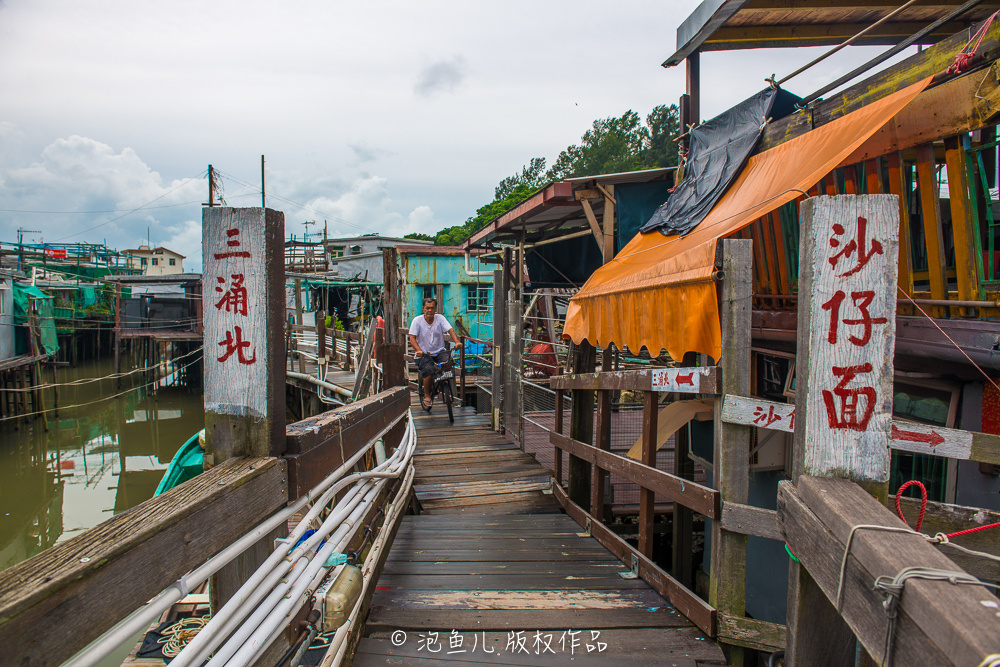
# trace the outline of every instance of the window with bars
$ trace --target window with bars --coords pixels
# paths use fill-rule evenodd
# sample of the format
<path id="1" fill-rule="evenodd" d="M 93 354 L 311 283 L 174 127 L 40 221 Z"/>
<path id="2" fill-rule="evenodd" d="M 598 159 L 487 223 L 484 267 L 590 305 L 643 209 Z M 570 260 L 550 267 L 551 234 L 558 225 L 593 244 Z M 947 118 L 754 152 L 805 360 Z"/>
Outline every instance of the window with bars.
<path id="1" fill-rule="evenodd" d="M 492 287 L 488 285 L 467 285 L 467 312 L 481 312 L 490 311 L 492 307 Z"/>

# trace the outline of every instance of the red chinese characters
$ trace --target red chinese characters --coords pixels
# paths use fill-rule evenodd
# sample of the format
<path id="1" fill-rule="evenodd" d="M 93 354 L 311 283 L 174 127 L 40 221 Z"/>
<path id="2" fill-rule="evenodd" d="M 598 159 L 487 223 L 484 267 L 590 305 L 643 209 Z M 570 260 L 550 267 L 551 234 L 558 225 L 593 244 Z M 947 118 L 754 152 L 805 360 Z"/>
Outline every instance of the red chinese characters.
<path id="1" fill-rule="evenodd" d="M 247 292 L 244 286 L 244 274 L 233 274 L 231 277 L 232 281 L 228 290 L 223 289 L 226 282 L 225 278 L 221 277 L 217 277 L 218 284 L 215 289 L 218 292 L 223 293 L 223 297 L 215 304 L 216 308 L 228 312 L 232 312 L 246 316 L 247 314 Z"/>
<path id="2" fill-rule="evenodd" d="M 832 344 L 837 344 L 838 326 L 839 322 L 849 325 L 859 325 L 863 327 L 862 333 L 860 337 L 849 335 L 848 340 L 856 346 L 866 346 L 871 338 L 872 324 L 885 324 L 888 320 L 884 317 L 873 318 L 869 312 L 869 308 L 875 296 L 875 291 L 863 291 L 851 292 L 851 296 L 854 306 L 860 313 L 860 317 L 851 319 L 840 319 L 840 308 L 847 295 L 839 289 L 827 302 L 822 305 L 822 309 L 830 311 L 830 323 L 828 331 L 828 341 Z"/>
<path id="3" fill-rule="evenodd" d="M 874 239 L 868 244 L 867 239 L 867 219 L 859 216 L 857 224 L 857 233 L 855 238 L 844 244 L 840 251 L 828 258 L 829 263 L 836 271 L 841 259 L 846 259 L 854 256 L 855 265 L 844 273 L 838 275 L 838 277 L 847 277 L 853 275 L 863 269 L 875 254 L 883 255 L 883 248 L 881 243 Z M 845 234 L 845 228 L 839 224 L 833 224 L 834 237 L 830 238 L 829 243 L 832 248 L 841 247 L 842 242 L 835 237 Z"/>
<path id="4" fill-rule="evenodd" d="M 859 275 L 874 257 L 883 254 L 883 244 L 874 238 L 869 238 L 868 219 L 858 216 L 854 238 L 845 239 L 845 227 L 839 224 L 832 224 L 833 235 L 828 239 L 832 252 L 826 259 L 834 271 L 834 287 L 841 287 L 820 307 L 829 314 L 826 336 L 827 343 L 836 346 L 845 344 L 841 340 L 846 327 L 846 343 L 857 348 L 867 349 L 879 327 L 888 323 L 887 317 L 870 312 L 888 308 L 886 304 L 876 301 L 876 291 L 865 289 L 870 283 L 866 280 L 872 271 Z M 821 391 L 829 428 L 837 430 L 866 431 L 878 403 L 876 388 L 879 380 L 873 373 L 873 364 L 863 360 L 868 355 L 862 354 L 862 363 L 829 366 L 829 382 L 834 387 Z M 843 355 L 835 351 L 832 357 L 843 359 Z M 881 345 L 872 354 L 881 354 Z"/>
<path id="5" fill-rule="evenodd" d="M 223 295 L 214 305 L 219 310 L 240 317 L 247 317 L 249 305 L 247 291 L 244 285 L 245 275 L 241 273 L 232 273 L 230 277 L 229 285 L 226 289 L 227 278 L 217 275 L 215 291 Z M 253 365 L 256 361 L 256 349 L 250 350 L 252 343 L 244 338 L 242 326 L 236 325 L 225 333 L 225 338 L 217 344 L 225 350 L 217 359 L 221 364 L 234 357 L 242 365 Z M 240 229 L 230 229 L 226 231 L 228 248 L 238 248 L 242 245 L 238 239 Z M 243 250 L 214 253 L 215 260 L 235 257 L 250 257 L 250 252 Z"/>
<path id="6" fill-rule="evenodd" d="M 238 251 L 235 250 L 221 253 L 215 253 L 214 257 L 216 260 L 235 257 L 249 258 L 251 256 L 249 251 L 241 250 Z M 239 248 L 242 244 L 237 238 L 241 230 L 237 229 L 230 229 L 225 232 L 228 238 L 227 242 L 227 246 L 231 248 Z"/>

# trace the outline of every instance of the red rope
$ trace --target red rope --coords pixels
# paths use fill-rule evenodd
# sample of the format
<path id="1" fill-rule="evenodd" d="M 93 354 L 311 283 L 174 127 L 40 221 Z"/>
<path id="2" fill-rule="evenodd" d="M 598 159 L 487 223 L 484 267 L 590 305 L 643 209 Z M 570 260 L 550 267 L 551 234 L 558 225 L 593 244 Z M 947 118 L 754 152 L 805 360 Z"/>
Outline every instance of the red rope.
<path id="1" fill-rule="evenodd" d="M 980 526 L 964 530 L 949 534 L 946 535 L 946 537 L 950 538 L 980 531 L 987 529 L 996 527 L 1000 527 L 1000 522 L 996 523 Z"/>
<path id="2" fill-rule="evenodd" d="M 911 486 L 918 486 L 922 495 L 921 505 L 916 525 L 915 530 L 919 532 L 922 526 L 926 511 L 928 500 L 926 488 L 921 482 L 915 480 L 911 480 L 904 483 L 898 490 L 895 497 L 895 505 L 898 516 L 908 525 L 906 519 L 901 510 L 900 500 L 905 489 Z M 971 528 L 944 535 L 949 538 L 973 533 L 992 528 L 1000 527 L 1000 522 Z"/>
<path id="3" fill-rule="evenodd" d="M 922 499 L 921 506 L 915 529 L 919 533 L 925 516 L 928 499 L 926 487 L 920 482 L 915 480 L 911 480 L 904 483 L 898 490 L 896 494 L 895 501 L 896 510 L 899 517 L 909 526 L 901 510 L 900 501 L 903 491 L 911 486 L 918 486 L 921 492 Z"/>
<path id="4" fill-rule="evenodd" d="M 953 62 L 946 70 L 948 74 L 958 74 L 967 70 L 991 25 L 999 12 L 994 12 L 986 21 L 983 25 L 956 56 Z"/>

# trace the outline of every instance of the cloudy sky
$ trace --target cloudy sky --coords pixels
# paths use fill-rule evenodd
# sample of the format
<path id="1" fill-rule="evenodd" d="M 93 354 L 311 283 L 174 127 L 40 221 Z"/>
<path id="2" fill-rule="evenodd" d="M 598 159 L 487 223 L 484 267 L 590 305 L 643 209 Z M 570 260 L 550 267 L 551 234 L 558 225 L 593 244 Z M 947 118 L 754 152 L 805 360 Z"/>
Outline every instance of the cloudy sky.
<path id="1" fill-rule="evenodd" d="M 494 185 L 538 155 L 551 161 L 569 144 L 576 143 L 593 120 L 634 110 L 644 116 L 656 104 L 676 102 L 684 87 L 684 68 L 664 69 L 659 64 L 674 50 L 676 27 L 699 4 L 692 0 L 608 3 L 587 0 L 491 3 L 302 0 L 292 3 L 216 0 L 154 3 L 119 0 L 0 0 L 0 241 L 15 241 L 20 227 L 29 241 L 104 242 L 121 249 L 149 240 L 187 255 L 185 269 L 200 270 L 200 204 L 207 200 L 206 167 L 211 163 L 221 174 L 225 200 L 231 206 L 260 206 L 260 158 L 265 155 L 268 205 L 285 213 L 286 234 L 302 235 L 307 219 L 327 224 L 330 235 L 430 233 L 465 220 L 493 197 Z M 709 118 L 763 87 L 765 76 L 786 74 L 816 55 L 816 49 L 708 53 L 702 57 L 703 117 Z M 878 52 L 868 48 L 849 49 L 786 85 L 793 92 L 805 95 Z"/>

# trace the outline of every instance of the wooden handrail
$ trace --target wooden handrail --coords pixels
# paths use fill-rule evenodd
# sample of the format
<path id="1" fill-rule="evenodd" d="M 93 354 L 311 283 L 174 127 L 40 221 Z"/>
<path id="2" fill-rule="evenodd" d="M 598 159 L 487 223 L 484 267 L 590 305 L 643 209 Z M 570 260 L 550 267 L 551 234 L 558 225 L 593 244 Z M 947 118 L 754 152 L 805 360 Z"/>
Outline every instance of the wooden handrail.
<path id="1" fill-rule="evenodd" d="M 60 664 L 105 631 L 104 621 L 121 619 L 230 544 L 288 502 L 284 462 L 273 458 L 237 458 L 228 460 L 164 494 L 155 497 L 0 573 L 0 640 L 5 664 Z"/>
<path id="2" fill-rule="evenodd" d="M 721 375 L 717 366 L 702 367 L 645 369 L 555 376 L 550 378 L 550 388 L 568 390 L 580 389 L 611 390 L 665 391 L 683 393 L 717 394 L 721 385 Z"/>
<path id="3" fill-rule="evenodd" d="M 714 520 L 720 516 L 718 492 L 712 489 L 608 451 L 580 442 L 556 432 L 550 432 L 549 436 L 551 444 L 602 469 L 621 476 L 645 489 L 651 490 L 664 496 Z"/>
<path id="4" fill-rule="evenodd" d="M 671 602 L 674 607 L 709 636 L 716 636 L 716 610 L 688 589 L 649 559 L 578 505 L 572 502 L 559 484 L 553 486 L 553 494 L 568 514 L 579 524 L 586 527 L 592 536 L 625 564 L 634 566 L 638 575 L 659 593 Z"/>

